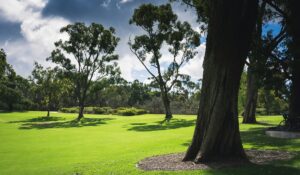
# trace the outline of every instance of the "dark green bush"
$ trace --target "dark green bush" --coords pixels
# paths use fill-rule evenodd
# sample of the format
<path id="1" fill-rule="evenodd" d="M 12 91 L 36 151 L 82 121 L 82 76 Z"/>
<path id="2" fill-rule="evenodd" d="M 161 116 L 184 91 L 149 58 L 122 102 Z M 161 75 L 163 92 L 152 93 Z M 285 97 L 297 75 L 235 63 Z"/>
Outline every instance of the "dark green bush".
<path id="1" fill-rule="evenodd" d="M 60 107 L 59 112 L 66 113 L 78 113 L 79 112 L 79 108 L 77 107 L 72 107 L 70 108 L 61 108 Z"/>
<path id="2" fill-rule="evenodd" d="M 84 109 L 84 113 L 87 114 L 114 114 L 124 116 L 128 116 L 139 115 L 148 113 L 146 110 L 142 109 L 140 109 L 132 107 L 130 108 L 122 107 L 115 109 L 114 109 L 110 107 L 85 107 Z M 72 107 L 70 108 L 60 108 L 59 111 L 63 113 L 78 113 L 79 111 L 79 107 Z"/>
<path id="3" fill-rule="evenodd" d="M 84 109 L 84 113 L 87 114 L 94 114 L 94 107 L 85 107 Z"/>
<path id="4" fill-rule="evenodd" d="M 117 113 L 118 115 L 125 116 L 130 116 L 137 115 L 146 114 L 147 112 L 147 111 L 143 109 L 138 109 L 133 107 L 131 108 L 118 108 Z"/>
<path id="5" fill-rule="evenodd" d="M 114 110 L 110 107 L 94 107 L 93 110 L 95 114 L 113 114 L 114 112 Z"/>
<path id="6" fill-rule="evenodd" d="M 262 108 L 264 107 L 260 108 L 256 108 L 256 111 L 257 115 L 266 115 L 267 113 L 266 108 Z"/>

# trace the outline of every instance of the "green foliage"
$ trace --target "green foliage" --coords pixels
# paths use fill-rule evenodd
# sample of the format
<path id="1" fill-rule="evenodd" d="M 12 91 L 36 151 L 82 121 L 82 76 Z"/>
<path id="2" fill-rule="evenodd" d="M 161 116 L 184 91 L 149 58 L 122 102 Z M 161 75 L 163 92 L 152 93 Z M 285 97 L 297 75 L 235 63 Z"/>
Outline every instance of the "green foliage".
<path id="1" fill-rule="evenodd" d="M 35 61 L 35 66 L 33 71 L 32 72 L 32 77 L 30 77 L 32 83 L 31 86 L 32 86 L 32 90 L 36 95 L 35 102 L 40 104 L 44 107 L 43 108 L 49 110 L 58 108 L 60 101 L 61 96 L 65 94 L 71 89 L 71 85 L 70 81 L 66 78 L 61 77 L 60 72 L 60 71 L 57 67 L 53 69 L 49 68 L 51 67 L 45 68 L 40 65 L 36 62 Z"/>
<path id="2" fill-rule="evenodd" d="M 247 85 L 247 73 L 245 72 L 243 72 L 241 77 L 240 84 L 238 99 L 238 113 L 241 115 L 244 111 L 244 109 L 246 101 Z"/>
<path id="3" fill-rule="evenodd" d="M 190 76 L 180 73 L 180 68 L 190 60 L 198 53 L 194 49 L 200 45 L 200 34 L 193 30 L 189 23 L 185 22 L 181 22 L 177 20 L 177 15 L 173 13 L 172 8 L 170 4 L 156 6 L 152 4 L 144 4 L 135 10 L 129 24 L 134 24 L 140 27 L 144 30 L 144 34 L 134 38 L 134 41 L 129 40 L 129 45 L 131 50 L 144 67 L 149 74 L 153 84 L 160 90 L 160 94 L 163 100 L 162 101 L 165 108 L 166 120 L 170 120 L 172 117 L 172 113 L 170 110 L 170 105 L 169 92 L 176 86 L 180 86 L 181 82 L 190 80 Z M 168 63 L 162 63 L 161 59 L 162 55 L 161 50 L 164 43 L 166 48 L 167 48 L 173 59 Z M 167 69 L 163 70 L 162 64 L 167 64 Z M 149 64 L 145 63 L 149 61 Z"/>
<path id="4" fill-rule="evenodd" d="M 114 113 L 114 109 L 113 109 L 110 107 L 94 107 L 93 110 L 95 114 L 113 114 Z"/>
<path id="5" fill-rule="evenodd" d="M 187 81 L 191 78 L 188 75 L 182 74 L 178 71 L 181 67 L 196 55 L 195 48 L 200 45 L 200 34 L 194 31 L 188 22 L 181 22 L 177 20 L 177 15 L 173 13 L 172 9 L 170 4 L 155 6 L 151 4 L 145 4 L 134 10 L 134 13 L 130 21 L 130 24 L 134 24 L 141 27 L 145 33 L 144 35 L 136 36 L 133 43 L 130 39 L 129 44 L 131 50 L 142 64 L 151 76 L 151 79 L 157 83 L 161 90 L 165 89 L 163 93 L 168 93 L 174 86 L 183 81 Z M 164 42 L 166 44 L 169 52 L 175 58 L 169 64 L 166 71 L 162 72 L 160 60 L 162 57 L 161 50 Z M 151 66 L 157 70 L 157 74 L 152 72 L 150 67 L 145 63 L 147 61 L 146 57 L 150 55 L 151 57 L 149 62 Z"/>
<path id="6" fill-rule="evenodd" d="M 129 108 L 125 107 L 121 107 L 114 109 L 110 107 L 85 107 L 84 109 L 84 113 L 87 114 L 112 114 L 117 115 L 128 116 L 139 115 L 148 113 L 146 110 L 132 107 Z M 72 107 L 70 108 L 60 108 L 59 111 L 65 113 L 78 113 L 79 111 L 79 107 Z"/>
<path id="7" fill-rule="evenodd" d="M 148 113 L 147 111 L 143 109 L 138 109 L 133 107 L 131 108 L 118 108 L 117 110 L 117 114 L 123 116 L 128 116 L 139 115 Z"/>
<path id="8" fill-rule="evenodd" d="M 78 113 L 79 112 L 79 108 L 77 107 L 72 107 L 70 108 L 61 108 L 60 107 L 59 112 L 68 113 Z"/>
<path id="9" fill-rule="evenodd" d="M 9 110 L 9 111 L 18 110 L 22 110 L 30 108 L 32 103 L 27 97 L 28 92 L 30 88 L 29 83 L 27 80 L 20 76 L 16 74 L 14 70 L 11 65 L 9 65 L 6 61 L 6 55 L 3 49 L 1 49 L 0 52 L 0 109 Z"/>
<path id="10" fill-rule="evenodd" d="M 288 111 L 288 102 L 283 99 L 276 96 L 276 94 L 274 90 L 260 89 L 258 95 L 258 107 L 259 111 L 258 112 L 262 115 L 269 115 L 282 114 Z"/>
<path id="11" fill-rule="evenodd" d="M 106 29 L 100 24 L 92 23 L 89 27 L 82 23 L 75 23 L 62 28 L 60 32 L 68 34 L 69 39 L 65 41 L 60 40 L 55 43 L 56 48 L 48 59 L 55 63 L 57 63 L 64 71 L 73 81 L 76 97 L 78 101 L 78 105 L 82 107 L 84 106 L 87 94 L 91 84 L 93 78 L 100 79 L 104 78 L 104 77 L 117 75 L 119 74 L 119 70 L 115 61 L 118 59 L 118 55 L 113 54 L 119 40 L 115 35 L 115 30 L 112 28 Z M 72 59 L 63 53 L 71 55 L 76 59 L 75 63 L 70 60 Z"/>

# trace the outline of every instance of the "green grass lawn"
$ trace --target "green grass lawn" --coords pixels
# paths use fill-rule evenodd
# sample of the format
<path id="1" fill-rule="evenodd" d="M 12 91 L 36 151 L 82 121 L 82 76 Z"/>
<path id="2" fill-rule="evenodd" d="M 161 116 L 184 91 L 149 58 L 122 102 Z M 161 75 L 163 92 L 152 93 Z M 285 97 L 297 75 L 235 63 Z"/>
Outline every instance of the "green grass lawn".
<path id="1" fill-rule="evenodd" d="M 80 124 L 72 122 L 77 114 L 71 114 L 53 113 L 51 118 L 41 118 L 47 113 L 43 112 L 23 112 L 17 113 L 0 113 L 0 175 L 40 175 L 47 174 L 51 175 L 58 174 L 76 175 L 97 174 L 101 175 L 130 174 L 185 174 L 189 175 L 198 174 L 221 175 L 229 175 L 233 174 L 240 175 L 277 175 L 281 174 L 290 175 L 300 175 L 300 139 L 284 139 L 270 138 L 264 135 L 264 128 L 277 124 L 283 119 L 279 116 L 273 117 L 258 117 L 260 124 L 252 125 L 240 125 L 244 148 L 285 150 L 299 152 L 296 157 L 291 160 L 286 161 L 274 162 L 269 165 L 251 165 L 235 168 L 229 168 L 218 170 L 179 171 L 175 172 L 169 171 L 143 171 L 136 168 L 135 166 L 138 161 L 149 156 L 185 151 L 192 137 L 194 126 L 195 116 L 175 115 L 174 119 L 169 124 L 161 126 L 157 123 L 163 120 L 163 115 L 145 115 L 130 117 L 126 117 L 107 115 L 86 115 L 87 118 Z"/>

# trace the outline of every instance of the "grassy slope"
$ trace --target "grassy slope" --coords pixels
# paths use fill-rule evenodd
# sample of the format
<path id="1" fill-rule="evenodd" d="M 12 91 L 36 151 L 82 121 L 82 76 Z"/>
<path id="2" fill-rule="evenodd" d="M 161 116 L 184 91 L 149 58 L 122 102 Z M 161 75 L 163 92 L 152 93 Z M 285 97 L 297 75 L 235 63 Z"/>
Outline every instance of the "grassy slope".
<path id="1" fill-rule="evenodd" d="M 0 113 L 0 174 L 3 175 L 15 174 L 13 175 L 58 174 L 151 174 L 206 174 L 223 175 L 228 174 L 251 175 L 268 174 L 277 175 L 281 174 L 300 175 L 300 154 L 292 160 L 283 162 L 275 162 L 271 165 L 242 167 L 233 169 L 228 169 L 204 171 L 180 171 L 176 172 L 160 171 L 145 172 L 140 170 L 135 167 L 136 162 L 146 157 L 155 155 L 185 151 L 192 136 L 194 125 L 195 116 L 186 116 L 176 115 L 174 120 L 166 126 L 159 126 L 157 122 L 163 120 L 163 115 L 147 115 L 131 117 L 108 116 L 102 115 L 86 115 L 89 119 L 79 125 L 69 122 L 77 115 L 71 114 L 52 113 L 54 117 L 49 121 L 58 120 L 59 124 L 50 123 L 42 125 L 38 123 L 48 122 L 36 117 L 44 116 L 46 112 L 25 112 L 23 113 Z M 277 149 L 293 151 L 300 151 L 300 139 L 294 139 L 294 140 L 269 138 L 264 135 L 263 128 L 273 124 L 278 124 L 282 117 L 260 117 L 257 119 L 265 124 L 253 125 L 240 125 L 243 140 L 245 148 L 268 149 Z"/>

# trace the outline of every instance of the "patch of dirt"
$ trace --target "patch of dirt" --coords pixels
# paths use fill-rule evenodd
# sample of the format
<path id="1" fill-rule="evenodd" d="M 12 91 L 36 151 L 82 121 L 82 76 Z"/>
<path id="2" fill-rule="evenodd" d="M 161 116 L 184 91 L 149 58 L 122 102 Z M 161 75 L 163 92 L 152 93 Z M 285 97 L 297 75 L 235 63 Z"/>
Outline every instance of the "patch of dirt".
<path id="1" fill-rule="evenodd" d="M 201 163 L 197 163 L 190 161 L 182 162 L 183 156 L 184 158 L 185 153 L 173 153 L 175 154 L 170 154 L 146 158 L 139 162 L 138 161 L 137 167 L 144 170 L 169 170 L 173 171 L 178 170 L 185 170 L 208 169 L 217 169 L 226 167 L 239 166 L 245 164 L 245 162 L 239 162 L 235 161 L 229 162 L 214 162 L 205 164 Z M 291 152 L 275 150 L 246 150 L 246 153 L 251 163 L 256 164 L 267 164 L 273 161 L 278 160 L 288 160 L 293 158 L 297 154 Z"/>

